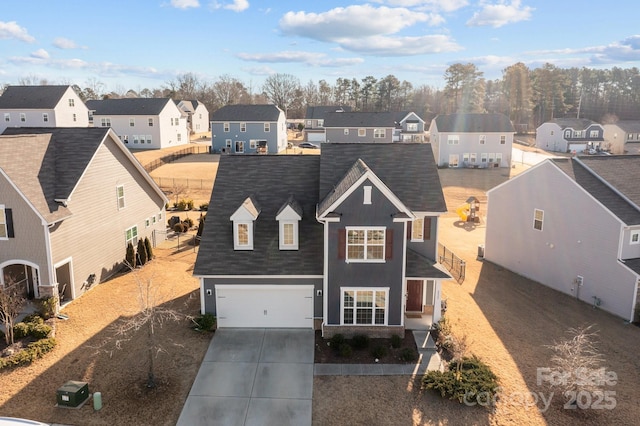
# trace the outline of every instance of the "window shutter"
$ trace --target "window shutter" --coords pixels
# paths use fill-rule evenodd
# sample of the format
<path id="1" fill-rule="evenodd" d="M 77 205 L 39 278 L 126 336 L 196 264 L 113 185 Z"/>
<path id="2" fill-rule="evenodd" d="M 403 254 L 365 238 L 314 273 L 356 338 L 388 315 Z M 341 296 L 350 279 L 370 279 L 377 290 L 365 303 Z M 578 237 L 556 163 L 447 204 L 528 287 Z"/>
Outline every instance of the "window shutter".
<path id="1" fill-rule="evenodd" d="M 430 234 L 431 228 L 431 218 L 429 217 L 425 217 L 424 220 L 424 232 L 423 236 L 424 240 L 430 240 L 431 238 Z"/>
<path id="2" fill-rule="evenodd" d="M 5 208 L 5 214 L 7 230 L 7 234 L 8 238 L 15 238 L 12 214 L 12 209 Z"/>
<path id="3" fill-rule="evenodd" d="M 346 229 L 339 229 L 338 232 L 338 259 L 344 260 L 346 257 L 346 252 L 345 254 L 346 246 Z"/>
<path id="4" fill-rule="evenodd" d="M 414 222 L 411 221 L 407 222 L 407 240 L 411 240 L 412 234 L 412 229 L 413 223 Z"/>
<path id="5" fill-rule="evenodd" d="M 389 260 L 392 259 L 393 245 L 393 229 L 387 229 L 386 231 L 385 246 L 385 260 Z"/>

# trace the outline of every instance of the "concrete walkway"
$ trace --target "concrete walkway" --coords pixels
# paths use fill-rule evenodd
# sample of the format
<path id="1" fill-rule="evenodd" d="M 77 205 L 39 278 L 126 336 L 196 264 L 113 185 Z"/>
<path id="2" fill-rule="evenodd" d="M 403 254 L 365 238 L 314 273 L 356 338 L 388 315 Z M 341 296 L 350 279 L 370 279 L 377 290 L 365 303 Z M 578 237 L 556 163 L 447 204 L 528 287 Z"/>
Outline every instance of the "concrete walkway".
<path id="1" fill-rule="evenodd" d="M 437 353 L 435 343 L 432 338 L 429 331 L 412 331 L 419 354 L 419 358 L 416 364 L 314 364 L 314 375 L 318 376 L 337 375 L 341 375 L 345 376 L 352 375 L 372 375 L 376 376 L 387 375 L 405 375 L 420 376 L 424 375 L 426 371 L 437 370 L 442 370 L 443 366 L 440 355 Z"/>
<path id="2" fill-rule="evenodd" d="M 217 425 L 310 425 L 312 417 L 313 371 L 314 353 L 314 330 L 286 329 L 219 329 L 215 333 L 179 418 L 177 426 Z"/>

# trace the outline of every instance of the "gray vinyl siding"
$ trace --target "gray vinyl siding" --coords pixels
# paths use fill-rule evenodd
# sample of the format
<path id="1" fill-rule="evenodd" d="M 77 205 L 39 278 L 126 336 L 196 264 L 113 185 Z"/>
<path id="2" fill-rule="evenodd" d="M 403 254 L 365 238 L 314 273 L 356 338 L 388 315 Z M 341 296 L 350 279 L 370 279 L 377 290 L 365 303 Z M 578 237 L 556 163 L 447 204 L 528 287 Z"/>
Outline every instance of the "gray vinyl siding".
<path id="1" fill-rule="evenodd" d="M 212 277 L 203 279 L 203 285 L 202 294 L 204 299 L 205 313 L 216 315 L 216 298 L 215 285 L 299 285 L 303 286 L 310 285 L 314 285 L 314 318 L 322 318 L 322 296 L 317 296 L 317 291 L 323 289 L 323 282 L 322 278 L 271 278 L 267 277 L 261 278 L 225 278 Z M 207 295 L 207 290 L 211 290 L 211 295 Z"/>
<path id="2" fill-rule="evenodd" d="M 502 154 L 502 159 L 498 167 L 510 167 L 511 163 L 513 137 L 513 133 L 451 133 L 440 132 L 432 134 L 431 146 L 438 145 L 437 149 L 433 149 L 436 156 L 437 165 L 442 166 L 450 163 L 450 155 L 457 155 L 459 167 L 464 167 L 463 154 L 467 153 L 471 154 L 476 153 L 476 164 L 481 165 L 482 154 Z M 449 135 L 457 135 L 460 143 L 448 145 L 448 139 Z M 481 145 L 479 141 L 481 134 L 486 136 L 485 144 Z M 500 144 L 500 140 L 501 136 L 505 136 L 505 144 Z"/>
<path id="3" fill-rule="evenodd" d="M 214 152 L 222 152 L 222 149 L 226 147 L 226 139 L 232 140 L 231 152 L 235 154 L 235 141 L 244 141 L 244 154 L 253 154 L 257 152 L 257 144 L 255 149 L 250 149 L 250 140 L 262 140 L 267 141 L 268 149 L 269 153 L 278 153 L 278 137 L 279 131 L 278 126 L 278 122 L 270 122 L 270 132 L 264 132 L 264 126 L 265 122 L 246 122 L 246 132 L 240 132 L 240 122 L 229 122 L 229 131 L 224 133 L 224 123 L 220 122 L 211 122 L 212 132 L 212 146 Z"/>
<path id="4" fill-rule="evenodd" d="M 389 287 L 388 304 L 388 325 L 400 325 L 402 317 L 403 299 L 402 291 L 403 287 L 403 253 L 405 235 L 405 222 L 393 222 L 392 215 L 399 211 L 378 189 L 369 182 L 365 182 L 340 204 L 335 212 L 341 214 L 340 223 L 329 222 L 328 249 L 328 293 L 327 297 L 328 309 L 328 316 L 325 320 L 326 324 L 333 325 L 340 325 L 341 287 L 363 287 L 367 288 L 384 287 Z M 338 236 L 340 230 L 351 226 L 355 227 L 366 226 L 380 226 L 393 230 L 393 249 L 392 258 L 382 263 L 349 263 L 344 259 L 338 259 Z M 363 186 L 372 186 L 372 205 L 363 205 Z"/>
<path id="5" fill-rule="evenodd" d="M 600 308 L 626 319 L 630 319 L 636 282 L 636 275 L 617 260 L 622 225 L 618 219 L 581 189 L 566 175 L 548 161 L 488 192 L 488 202 L 485 249 L 485 258 L 490 261 L 561 292 L 571 295 L 587 303 L 593 304 L 595 296 L 602 301 Z M 543 230 L 539 231 L 533 228 L 534 209 L 544 210 Z M 574 286 L 574 278 L 582 275 L 584 284 L 578 291 Z"/>
<path id="6" fill-rule="evenodd" d="M 15 260 L 17 264 L 21 261 L 28 261 L 38 266 L 41 286 L 53 283 L 49 273 L 49 265 L 45 232 L 46 228 L 41 219 L 4 177 L 0 174 L 0 204 L 12 210 L 13 222 L 15 238 L 10 238 L 6 240 L 0 240 L 0 264 Z"/>
<path id="7" fill-rule="evenodd" d="M 51 230 L 52 254 L 54 264 L 71 257 L 73 261 L 73 273 L 76 298 L 88 289 L 82 285 L 92 273 L 97 277 L 96 283 L 104 280 L 117 271 L 125 257 L 126 239 L 125 231 L 136 224 L 138 228 L 138 239 L 151 238 L 154 229 L 161 231 L 165 230 L 166 218 L 163 199 L 158 195 L 114 142 L 109 137 L 98 149 L 96 154 L 72 195 L 68 206 L 73 215 Z M 118 210 L 116 191 L 117 185 L 123 185 L 125 192 L 125 208 Z M 146 229 L 144 220 L 158 214 L 163 217 Z"/>
<path id="8" fill-rule="evenodd" d="M 325 139 L 327 143 L 391 143 L 393 140 L 393 135 L 394 129 L 392 128 L 379 127 L 376 129 L 385 129 L 385 138 L 374 138 L 374 133 L 376 128 L 365 128 L 366 132 L 366 136 L 358 136 L 358 127 L 354 127 L 352 128 L 346 128 L 349 132 L 348 136 L 344 134 L 345 128 L 329 128 L 325 128 L 326 137 Z"/>
<path id="9" fill-rule="evenodd" d="M 408 233 L 410 231 L 405 232 L 405 237 L 407 241 L 407 248 L 411 249 L 420 254 L 432 260 L 436 260 L 437 246 L 437 232 L 438 216 L 431 216 L 431 225 L 429 234 L 430 238 L 425 240 L 421 242 L 417 241 L 412 242 Z M 409 222 L 408 226 L 411 226 Z"/>

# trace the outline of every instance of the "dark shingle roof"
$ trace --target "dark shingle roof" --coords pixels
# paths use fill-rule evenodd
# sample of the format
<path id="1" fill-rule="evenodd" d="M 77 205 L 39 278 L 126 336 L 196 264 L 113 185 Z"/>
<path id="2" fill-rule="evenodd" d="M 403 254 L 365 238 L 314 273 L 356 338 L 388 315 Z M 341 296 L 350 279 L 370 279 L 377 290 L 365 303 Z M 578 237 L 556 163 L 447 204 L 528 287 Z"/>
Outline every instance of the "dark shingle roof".
<path id="1" fill-rule="evenodd" d="M 557 124 L 560 128 L 564 129 L 569 128 L 576 130 L 584 130 L 590 127 L 592 124 L 598 124 L 593 121 L 588 119 L 568 118 L 560 118 L 554 119 L 549 121 L 549 122 Z"/>
<path id="2" fill-rule="evenodd" d="M 315 211 L 318 200 L 320 165 L 320 156 L 297 156 L 258 155 L 254 156 L 221 156 L 217 174 L 194 271 L 194 275 L 323 275 L 323 226 L 315 220 Z M 249 251 L 234 251 L 232 223 L 229 218 L 249 195 L 253 195 L 262 209 L 254 227 L 254 249 Z M 276 217 L 282 206 L 294 198 L 302 210 L 302 219 L 299 223 L 299 250 L 279 251 L 279 232 Z"/>
<path id="3" fill-rule="evenodd" d="M 277 122 L 282 111 L 276 106 L 271 104 L 269 105 L 226 105 L 217 110 L 212 114 L 211 121 L 224 122 L 236 122 L 240 121 L 259 122 Z"/>
<path id="4" fill-rule="evenodd" d="M 396 118 L 397 113 L 391 112 L 330 112 L 325 115 L 324 127 L 350 128 L 361 127 L 374 127 L 395 128 L 397 123 Z"/>
<path id="5" fill-rule="evenodd" d="M 94 111 L 94 115 L 158 115 L 166 106 L 172 100 L 168 98 L 124 98 L 118 99 L 90 100 L 86 102 L 87 109 Z"/>
<path id="6" fill-rule="evenodd" d="M 434 266 L 435 262 L 410 249 L 407 249 L 407 255 L 406 276 L 414 278 L 436 278 L 451 279 L 452 277 L 442 270 Z"/>
<path id="7" fill-rule="evenodd" d="M 612 124 L 619 126 L 622 130 L 627 132 L 628 133 L 640 133 L 640 120 L 621 120 L 617 122 Z"/>
<path id="8" fill-rule="evenodd" d="M 584 157 L 568 159 L 556 159 L 552 160 L 559 168 L 601 203 L 627 225 L 635 225 L 640 224 L 640 211 L 638 207 L 640 203 L 640 192 L 637 187 L 637 183 L 640 179 L 640 156 L 630 155 L 628 156 L 612 156 Z M 631 203 L 623 198 L 619 193 L 623 194 Z"/>
<path id="9" fill-rule="evenodd" d="M 335 112 L 342 109 L 342 112 L 351 112 L 352 108 L 349 106 L 341 106 L 337 105 L 335 106 L 317 106 L 307 107 L 305 117 L 305 119 L 324 119 L 327 113 L 331 112 Z"/>
<path id="10" fill-rule="evenodd" d="M 494 113 L 490 114 L 468 113 L 470 114 L 459 113 L 457 114 L 439 115 L 434 119 L 436 123 L 438 131 L 447 133 L 454 132 L 476 133 L 483 132 L 489 133 L 494 132 L 516 132 L 509 118 L 503 114 Z"/>
<path id="11" fill-rule="evenodd" d="M 0 109 L 53 109 L 59 102 L 64 94 L 70 86 L 66 85 L 56 85 L 54 86 L 8 86 L 0 98 Z"/>
<path id="12" fill-rule="evenodd" d="M 407 207 L 413 211 L 430 212 L 447 212 L 446 205 L 432 149 L 430 144 L 375 144 L 360 143 L 356 144 L 326 143 L 322 145 L 320 175 L 320 200 L 326 198 L 331 192 L 335 190 L 336 186 L 359 159 L 363 161 Z"/>
<path id="13" fill-rule="evenodd" d="M 108 132 L 109 128 L 7 128 L 0 138 L 0 166 L 19 189 L 49 223 L 65 218 L 72 213 L 54 200 L 67 200 Z"/>
<path id="14" fill-rule="evenodd" d="M 320 202 L 318 210 L 319 215 L 322 215 L 328 207 L 329 207 L 351 188 L 370 168 L 360 159 L 357 159 L 356 161 L 335 186 L 333 191 L 332 191 Z"/>

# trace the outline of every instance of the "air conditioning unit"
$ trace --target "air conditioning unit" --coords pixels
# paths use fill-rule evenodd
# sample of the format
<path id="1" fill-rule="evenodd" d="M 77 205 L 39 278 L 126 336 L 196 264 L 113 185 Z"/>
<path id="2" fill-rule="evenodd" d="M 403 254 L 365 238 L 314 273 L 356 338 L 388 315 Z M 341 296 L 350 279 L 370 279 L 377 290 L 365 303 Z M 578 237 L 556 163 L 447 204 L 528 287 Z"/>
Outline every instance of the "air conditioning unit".
<path id="1" fill-rule="evenodd" d="M 89 394 L 88 383 L 77 381 L 68 381 L 57 390 L 57 407 L 63 407 L 78 408 L 88 400 Z"/>

